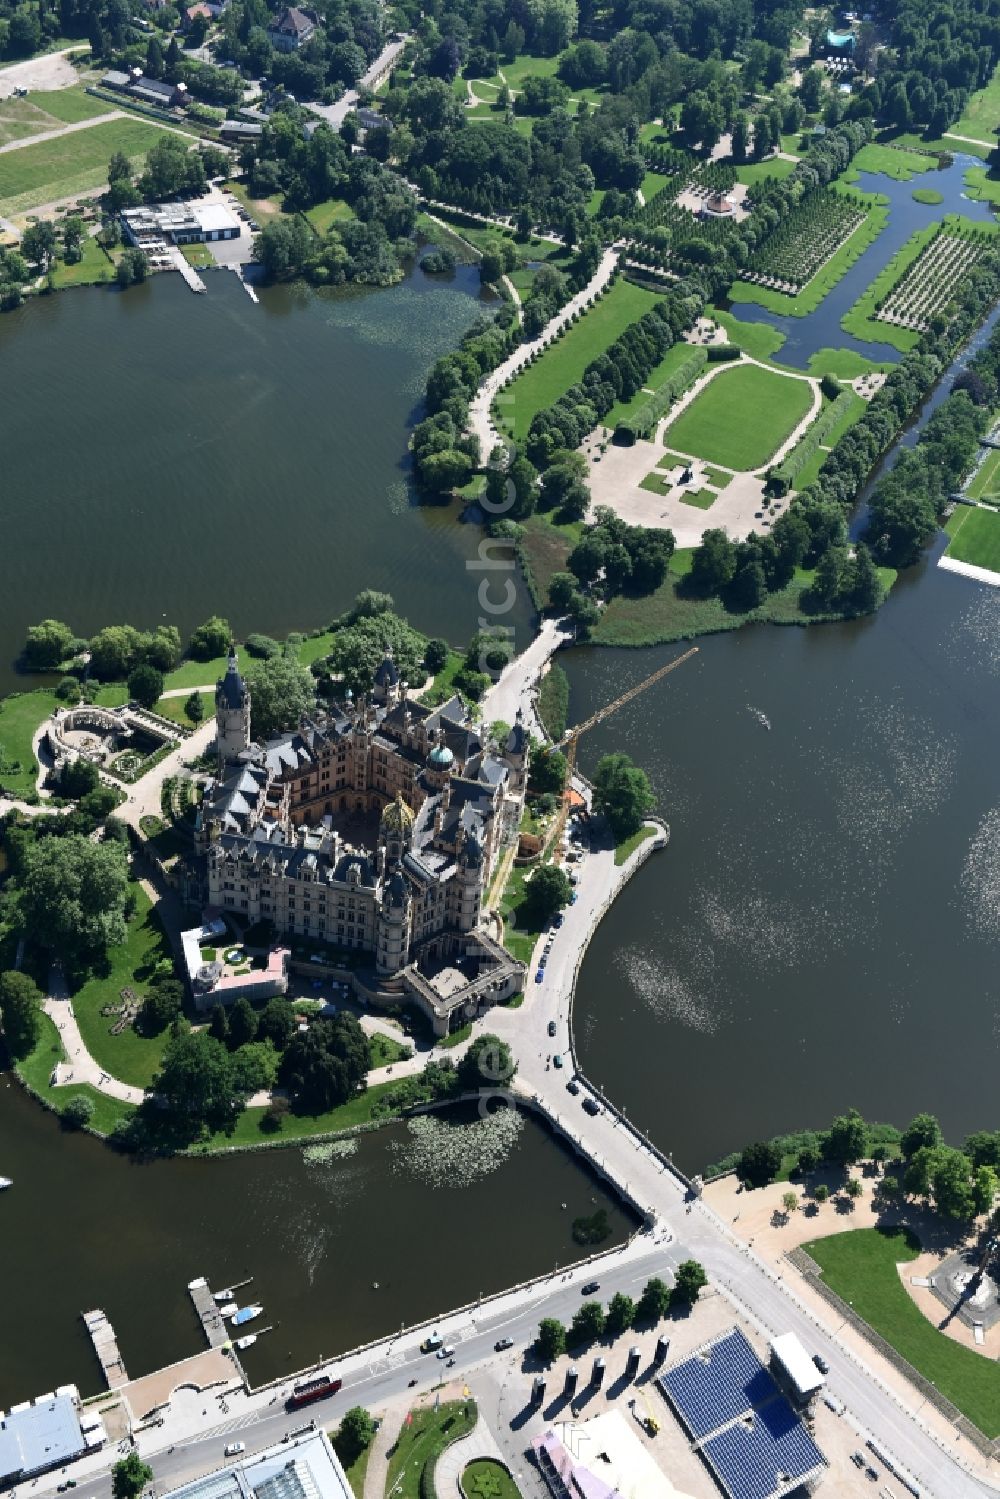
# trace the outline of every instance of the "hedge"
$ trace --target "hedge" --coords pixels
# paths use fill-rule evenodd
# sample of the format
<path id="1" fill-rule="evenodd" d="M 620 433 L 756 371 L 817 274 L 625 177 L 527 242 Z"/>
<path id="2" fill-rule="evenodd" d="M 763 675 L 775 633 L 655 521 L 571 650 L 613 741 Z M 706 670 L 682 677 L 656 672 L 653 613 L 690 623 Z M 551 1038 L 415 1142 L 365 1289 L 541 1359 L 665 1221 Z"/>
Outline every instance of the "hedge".
<path id="1" fill-rule="evenodd" d="M 782 463 L 773 470 L 774 476 L 792 486 L 796 477 L 813 457 L 825 437 L 834 427 L 846 409 L 853 401 L 853 391 L 847 390 L 841 392 L 817 418 L 800 441 Z"/>
<path id="2" fill-rule="evenodd" d="M 730 361 L 739 359 L 743 352 L 737 344 L 724 343 L 711 345 L 707 349 L 708 360 L 713 363 Z"/>
<path id="3" fill-rule="evenodd" d="M 666 382 L 629 418 L 619 422 L 616 427 L 615 435 L 627 441 L 647 437 L 654 431 L 659 420 L 679 396 L 694 382 L 709 359 L 709 351 L 703 346 L 695 346 L 689 355 Z"/>

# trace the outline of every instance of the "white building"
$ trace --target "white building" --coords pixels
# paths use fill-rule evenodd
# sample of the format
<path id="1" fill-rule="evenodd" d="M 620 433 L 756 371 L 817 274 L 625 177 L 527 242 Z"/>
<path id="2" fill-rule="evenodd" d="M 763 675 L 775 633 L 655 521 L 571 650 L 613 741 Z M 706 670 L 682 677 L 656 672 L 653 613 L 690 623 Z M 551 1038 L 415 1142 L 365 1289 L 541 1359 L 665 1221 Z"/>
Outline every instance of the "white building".
<path id="1" fill-rule="evenodd" d="M 130 243 L 153 253 L 170 245 L 232 239 L 240 236 L 240 223 L 224 204 L 212 200 L 202 201 L 195 200 L 190 202 L 155 204 L 123 210 L 121 216 L 123 230 Z"/>
<path id="2" fill-rule="evenodd" d="M 248 1455 L 241 1455 L 238 1460 L 179 1488 L 164 1493 L 161 1499 L 353 1499 L 353 1493 L 339 1461 L 325 1433 L 319 1430 Z"/>

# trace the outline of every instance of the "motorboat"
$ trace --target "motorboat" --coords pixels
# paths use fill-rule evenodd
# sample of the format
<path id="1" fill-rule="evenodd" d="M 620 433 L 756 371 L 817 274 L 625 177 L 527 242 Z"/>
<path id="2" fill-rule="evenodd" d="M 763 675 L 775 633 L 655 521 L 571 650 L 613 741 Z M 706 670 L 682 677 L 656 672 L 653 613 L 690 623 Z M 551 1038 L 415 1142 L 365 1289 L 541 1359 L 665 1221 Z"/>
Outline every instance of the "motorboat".
<path id="1" fill-rule="evenodd" d="M 228 1304 L 232 1302 L 234 1298 L 234 1292 L 230 1289 L 226 1289 L 213 1293 L 213 1299 L 220 1304 Z"/>
<path id="2" fill-rule="evenodd" d="M 244 1350 L 254 1345 L 257 1340 L 257 1334 L 247 1334 L 235 1340 L 235 1347 L 239 1350 Z"/>
<path id="3" fill-rule="evenodd" d="M 234 1326 L 241 1326 L 255 1319 L 261 1315 L 264 1307 L 260 1304 L 251 1304 L 238 1310 L 231 1319 Z"/>
<path id="4" fill-rule="evenodd" d="M 237 1301 L 232 1301 L 222 1305 L 218 1309 L 221 1316 L 226 1319 L 234 1317 L 239 1309 Z"/>
<path id="5" fill-rule="evenodd" d="M 0 1176 L 0 1190 L 8 1188 L 13 1185 L 13 1179 Z"/>

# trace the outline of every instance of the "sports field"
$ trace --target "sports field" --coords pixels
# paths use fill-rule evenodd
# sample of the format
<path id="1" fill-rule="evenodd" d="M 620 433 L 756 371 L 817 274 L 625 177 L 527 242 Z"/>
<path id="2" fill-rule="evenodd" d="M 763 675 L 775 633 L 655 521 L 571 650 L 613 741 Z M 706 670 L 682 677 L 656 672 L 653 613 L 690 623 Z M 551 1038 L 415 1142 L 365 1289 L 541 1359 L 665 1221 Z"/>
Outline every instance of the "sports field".
<path id="1" fill-rule="evenodd" d="M 960 506 L 948 521 L 946 528 L 952 536 L 945 553 L 947 557 L 995 572 L 1000 573 L 1000 515 L 995 510 Z"/>
<path id="2" fill-rule="evenodd" d="M 76 194 L 94 191 L 106 183 L 107 164 L 114 153 L 120 151 L 133 160 L 143 158 L 155 142 L 168 133 L 156 125 L 132 118 L 120 118 L 0 154 L 0 213 L 10 214 Z"/>
<path id="3" fill-rule="evenodd" d="M 808 413 L 813 403 L 812 388 L 805 380 L 786 377 L 751 364 L 721 371 L 666 430 L 665 439 L 670 448 L 739 471 L 757 469 L 766 463 Z"/>
<path id="4" fill-rule="evenodd" d="M 533 415 L 552 404 L 574 384 L 578 382 L 587 366 L 602 353 L 632 323 L 656 303 L 656 295 L 620 277 L 609 291 L 538 358 L 520 374 L 505 393 L 504 414 L 513 413 L 513 436 L 520 438 L 527 435 Z M 514 404 L 507 404 L 511 396 Z"/>

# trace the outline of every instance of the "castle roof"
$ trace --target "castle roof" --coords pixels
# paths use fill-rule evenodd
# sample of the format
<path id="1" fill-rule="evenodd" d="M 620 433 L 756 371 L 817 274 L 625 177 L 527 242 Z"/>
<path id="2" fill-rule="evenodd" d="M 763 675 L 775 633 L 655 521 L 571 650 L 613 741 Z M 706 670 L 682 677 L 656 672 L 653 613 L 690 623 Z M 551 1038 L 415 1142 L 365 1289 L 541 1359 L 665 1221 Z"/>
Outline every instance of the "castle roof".
<path id="1" fill-rule="evenodd" d="M 384 687 L 388 685 L 396 685 L 399 681 L 399 671 L 393 659 L 391 650 L 387 650 L 386 656 L 375 672 L 374 684 L 379 687 Z"/>
<path id="2" fill-rule="evenodd" d="M 226 674 L 217 681 L 216 699 L 219 704 L 229 709 L 242 709 L 246 696 L 246 688 L 239 671 L 237 654 L 234 646 L 230 652 Z"/>
<path id="3" fill-rule="evenodd" d="M 401 832 L 413 825 L 415 818 L 414 813 L 404 800 L 401 795 L 397 795 L 396 799 L 385 806 L 381 816 L 382 827 L 388 831 Z"/>

